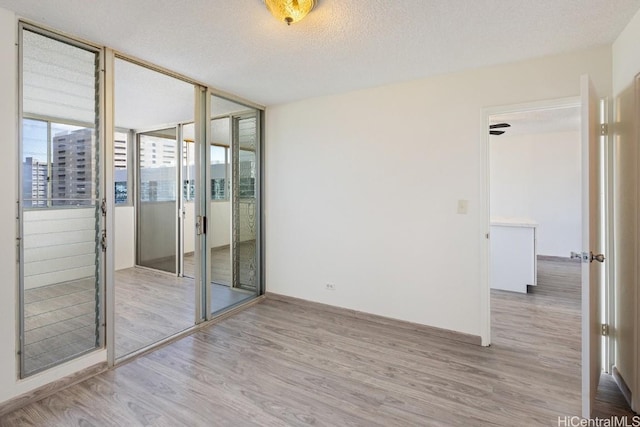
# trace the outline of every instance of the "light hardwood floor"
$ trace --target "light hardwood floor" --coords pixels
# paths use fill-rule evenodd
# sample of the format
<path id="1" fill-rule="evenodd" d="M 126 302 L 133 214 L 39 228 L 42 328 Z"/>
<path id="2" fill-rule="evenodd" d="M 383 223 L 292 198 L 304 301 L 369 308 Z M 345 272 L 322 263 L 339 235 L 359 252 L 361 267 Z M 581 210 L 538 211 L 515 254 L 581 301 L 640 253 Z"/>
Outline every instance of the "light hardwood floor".
<path id="1" fill-rule="evenodd" d="M 210 426 L 279 425 L 440 426 L 557 426 L 558 416 L 580 414 L 580 313 L 574 297 L 545 294 L 543 272 L 539 286 L 529 295 L 492 292 L 493 346 L 486 348 L 454 341 L 402 323 L 361 318 L 310 304 L 300 304 L 270 299 L 124 365 L 83 382 L 5 416 L 0 425 L 67 426 Z M 605 376 L 597 407 L 598 415 L 631 414 L 619 400 L 611 404 L 615 391 Z M 549 265 L 549 273 L 562 266 Z M 565 286 L 557 285 L 569 296 Z"/>
<path id="2" fill-rule="evenodd" d="M 186 277 L 181 278 L 153 270 L 137 268 L 116 271 L 115 284 L 115 293 L 116 303 L 115 314 L 116 358 L 121 357 L 181 332 L 193 326 L 195 317 L 195 302 L 194 279 Z M 218 313 L 237 304 L 254 298 L 256 294 L 238 289 L 232 289 L 226 286 L 211 283 L 211 307 L 213 313 Z"/>
<path id="3" fill-rule="evenodd" d="M 117 271 L 115 277 L 115 322 L 116 356 L 118 358 L 145 347 L 184 330 L 194 325 L 195 313 L 195 295 L 193 279 L 181 278 L 168 274 L 141 268 L 130 268 L 123 270 Z"/>
<path id="4" fill-rule="evenodd" d="M 246 290 L 255 292 L 257 287 L 250 284 L 255 282 L 256 270 L 256 240 L 249 240 L 238 244 L 239 276 L 240 287 Z M 231 286 L 232 278 L 231 248 L 228 245 L 211 249 L 211 275 L 213 283 L 229 286 Z M 184 275 L 188 277 L 195 277 L 195 261 L 193 252 L 184 256 Z"/>
<path id="5" fill-rule="evenodd" d="M 97 310 L 95 286 L 95 279 L 85 279 L 37 288 L 25 290 L 24 295 L 24 356 L 24 367 L 27 374 L 40 370 L 78 354 L 92 350 L 98 345 L 97 330 Z"/>

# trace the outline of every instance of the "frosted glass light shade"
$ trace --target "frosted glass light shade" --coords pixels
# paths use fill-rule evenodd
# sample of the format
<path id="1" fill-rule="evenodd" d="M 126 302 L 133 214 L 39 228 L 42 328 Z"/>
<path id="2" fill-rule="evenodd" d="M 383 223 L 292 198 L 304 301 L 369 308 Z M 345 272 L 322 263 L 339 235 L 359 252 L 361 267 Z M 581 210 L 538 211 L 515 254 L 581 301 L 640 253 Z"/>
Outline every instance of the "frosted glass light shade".
<path id="1" fill-rule="evenodd" d="M 315 0 L 264 0 L 267 7 L 274 17 L 280 21 L 287 23 L 287 25 L 300 21 L 315 7 Z"/>

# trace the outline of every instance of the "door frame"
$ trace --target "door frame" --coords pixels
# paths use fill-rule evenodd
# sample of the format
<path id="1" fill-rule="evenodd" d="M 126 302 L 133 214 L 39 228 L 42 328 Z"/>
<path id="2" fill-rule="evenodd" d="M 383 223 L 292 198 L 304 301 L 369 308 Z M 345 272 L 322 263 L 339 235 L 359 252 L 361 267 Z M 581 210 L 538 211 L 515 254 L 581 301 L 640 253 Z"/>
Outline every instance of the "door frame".
<path id="1" fill-rule="evenodd" d="M 487 346 L 491 345 L 491 316 L 489 268 L 490 258 L 489 253 L 490 237 L 490 141 L 488 129 L 490 116 L 498 114 L 506 114 L 520 112 L 543 110 L 580 106 L 580 97 L 576 96 L 508 105 L 485 107 L 481 110 L 480 168 L 479 229 L 481 233 L 480 240 L 480 328 L 481 346 Z"/>
<path id="2" fill-rule="evenodd" d="M 105 302 L 108 284 L 110 263 L 113 261 L 104 245 L 108 243 L 111 230 L 107 215 L 107 202 L 109 195 L 109 185 L 105 182 L 109 175 L 107 164 L 108 160 L 106 147 L 108 122 L 111 118 L 109 111 L 109 97 L 106 88 L 109 83 L 105 75 L 106 64 L 109 59 L 107 48 L 60 32 L 30 21 L 20 19 L 17 24 L 17 77 L 17 137 L 18 147 L 16 151 L 18 168 L 16 208 L 16 255 L 18 288 L 16 313 L 18 317 L 16 323 L 16 356 L 17 378 L 22 380 L 79 359 L 83 356 L 101 351 L 105 348 L 107 341 L 106 323 L 107 309 Z M 97 184 L 96 210 L 102 212 L 97 214 L 96 223 L 98 234 L 95 242 L 102 246 L 96 262 L 98 276 L 95 284 L 97 293 L 96 308 L 96 329 L 97 341 L 95 347 L 25 374 L 25 324 L 24 244 L 24 217 L 25 207 L 23 203 L 23 120 L 30 117 L 23 112 L 23 35 L 26 30 L 58 42 L 94 53 L 97 58 L 96 96 L 97 104 L 97 125 L 94 129 L 99 160 L 94 180 Z M 64 118 L 40 116 L 35 114 L 33 119 L 50 122 Z M 51 158 L 51 134 L 50 130 L 47 138 L 48 162 Z M 64 120 L 65 124 L 73 124 L 75 120 Z M 76 123 L 84 127 L 86 123 Z M 53 208 L 49 203 L 46 209 Z M 48 183 L 50 193 L 52 186 Z"/>

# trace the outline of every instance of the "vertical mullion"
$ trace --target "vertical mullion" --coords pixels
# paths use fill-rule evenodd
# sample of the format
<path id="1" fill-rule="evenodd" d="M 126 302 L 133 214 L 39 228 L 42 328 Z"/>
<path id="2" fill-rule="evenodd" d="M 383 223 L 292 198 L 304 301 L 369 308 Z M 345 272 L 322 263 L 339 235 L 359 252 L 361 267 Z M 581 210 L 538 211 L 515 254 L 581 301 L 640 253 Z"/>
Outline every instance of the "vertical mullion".
<path id="1" fill-rule="evenodd" d="M 47 193 L 45 202 L 45 206 L 48 208 L 52 207 L 53 187 L 53 161 L 52 144 L 53 140 L 51 128 L 51 120 L 46 120 L 47 128 Z"/>
<path id="2" fill-rule="evenodd" d="M 263 248 L 264 244 L 263 210 L 263 203 L 262 199 L 263 191 L 263 179 L 264 169 L 262 143 L 263 142 L 262 135 L 262 111 L 256 110 L 256 171 L 255 195 L 256 199 L 255 215 L 256 219 L 256 252 L 256 269 L 257 279 L 255 284 L 257 289 L 257 294 L 262 295 L 265 291 L 264 274 L 263 270 L 264 262 L 264 252 Z"/>
<path id="3" fill-rule="evenodd" d="M 104 281 L 104 306 L 103 311 L 104 315 L 103 322 L 105 326 L 104 330 L 107 353 L 107 361 L 109 366 L 115 366 L 115 253 L 115 198 L 114 143 L 115 139 L 114 126 L 114 114 L 114 64 L 115 58 L 113 50 L 107 48 L 105 52 L 104 69 L 104 116 L 105 155 L 104 160 L 105 179 L 104 192 L 107 209 L 107 214 L 105 220 L 105 227 L 107 231 L 107 244 Z M 128 179 L 127 188 L 127 197 L 130 197 L 129 191 L 130 183 Z M 127 151 L 131 145 L 131 140 L 128 136 L 127 145 Z M 127 168 L 130 168 L 130 159 L 127 155 Z"/>
<path id="4" fill-rule="evenodd" d="M 240 202 L 239 191 L 240 187 L 239 160 L 239 155 L 238 118 L 234 116 L 230 116 L 231 148 L 231 159 L 232 189 L 231 193 L 232 205 L 232 240 L 231 244 L 232 248 L 232 287 L 236 288 L 240 286 L 240 261 L 239 252 L 240 230 Z"/>
<path id="5" fill-rule="evenodd" d="M 23 104 L 23 43 L 23 25 L 19 23 L 18 30 L 18 64 L 19 68 L 18 73 L 18 113 L 19 117 L 18 134 L 19 147 L 18 152 L 18 198 L 17 226 L 18 234 L 17 239 L 19 288 L 18 307 L 19 319 L 17 343 L 18 351 L 17 363 L 19 368 L 18 377 L 25 378 L 25 337 L 24 306 L 25 302 L 24 293 L 24 240 L 23 242 L 24 230 L 23 222 L 24 214 L 24 204 L 23 171 L 24 167 L 22 159 L 23 153 L 23 136 L 24 131 Z"/>
<path id="6" fill-rule="evenodd" d="M 176 243 L 176 276 L 181 277 L 183 276 L 183 259 L 184 239 L 183 232 L 184 228 L 183 213 L 184 206 L 183 171 L 183 125 L 179 123 L 176 127 L 176 142 L 175 146 L 176 152 L 175 156 L 176 168 Z"/>
<path id="7" fill-rule="evenodd" d="M 195 139 L 195 157 L 194 161 L 196 177 L 194 204 L 194 215 L 200 217 L 202 224 L 210 218 L 210 198 L 207 194 L 210 189 L 208 166 L 209 123 L 208 119 L 210 109 L 209 104 L 209 93 L 206 88 L 199 86 L 194 86 L 195 94 L 195 117 L 194 121 Z M 203 232 L 200 226 L 201 233 L 196 235 L 195 248 L 196 277 L 195 296 L 196 305 L 195 316 L 195 323 L 199 323 L 210 318 L 209 284 L 210 278 L 210 252 L 209 248 L 210 242 L 209 236 L 210 232 L 209 227 Z"/>

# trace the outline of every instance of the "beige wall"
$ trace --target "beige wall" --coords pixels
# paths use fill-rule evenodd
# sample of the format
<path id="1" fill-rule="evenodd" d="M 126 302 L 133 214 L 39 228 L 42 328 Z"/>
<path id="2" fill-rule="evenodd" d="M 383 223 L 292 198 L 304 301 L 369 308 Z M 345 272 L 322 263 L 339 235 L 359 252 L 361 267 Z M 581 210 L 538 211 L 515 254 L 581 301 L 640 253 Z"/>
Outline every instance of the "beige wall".
<path id="1" fill-rule="evenodd" d="M 266 114 L 266 259 L 267 291 L 481 336 L 481 247 L 484 237 L 480 210 L 480 134 L 484 131 L 480 113 L 484 107 L 514 104 L 579 95 L 580 74 L 589 73 L 601 94 L 611 94 L 611 52 L 608 46 L 582 52 L 481 69 L 269 107 Z M 456 213 L 457 199 L 469 200 L 469 213 L 463 216 Z M 324 289 L 327 281 L 336 285 L 334 292 Z"/>
<path id="2" fill-rule="evenodd" d="M 640 231 L 638 227 L 638 203 L 640 199 L 638 193 L 638 115 L 635 77 L 640 71 L 640 13 L 639 11 L 614 43 L 612 49 L 613 65 L 612 65 L 614 104 L 613 137 L 615 146 L 615 220 L 616 288 L 617 298 L 615 334 L 617 349 L 615 364 L 631 391 L 634 399 L 633 410 L 640 410 L 640 378 L 638 354 L 640 354 L 640 318 L 638 314 L 640 303 L 638 288 L 638 244 Z"/>
<path id="3" fill-rule="evenodd" d="M 490 138 L 490 200 L 491 216 L 529 218 L 538 223 L 536 239 L 537 251 L 538 255 L 568 257 L 572 251 L 578 251 L 582 246 L 581 198 L 582 194 L 581 142 L 579 131 L 545 132 L 529 134 L 512 135 L 506 134 Z"/>

